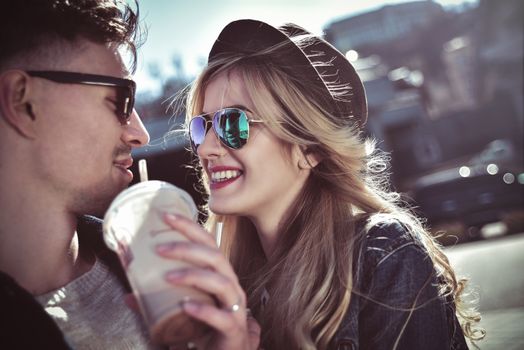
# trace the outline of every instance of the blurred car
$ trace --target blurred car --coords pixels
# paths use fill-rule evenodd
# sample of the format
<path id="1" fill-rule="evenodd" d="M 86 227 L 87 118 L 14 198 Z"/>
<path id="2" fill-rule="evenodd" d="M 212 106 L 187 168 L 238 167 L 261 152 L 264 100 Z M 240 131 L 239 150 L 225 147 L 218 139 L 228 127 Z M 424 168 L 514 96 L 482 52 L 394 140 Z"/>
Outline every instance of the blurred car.
<path id="1" fill-rule="evenodd" d="M 412 195 L 422 215 L 426 217 L 431 225 L 436 225 L 448 222 L 460 222 L 466 227 L 480 229 L 469 232 L 476 232 L 473 236 L 477 234 L 484 225 L 502 221 L 507 213 L 524 210 L 524 173 L 520 171 L 510 170 L 495 163 L 484 164 L 480 161 L 475 164 L 465 165 L 439 171 L 423 177 L 419 178 L 415 184 Z"/>
<path id="2" fill-rule="evenodd" d="M 518 164 L 517 157 L 518 159 L 517 153 L 513 144 L 510 140 L 504 139 L 496 139 L 487 144 L 485 148 L 477 155 L 470 159 L 470 164 L 482 164 L 487 165 L 492 163 L 505 166 L 510 166 L 513 164 Z"/>

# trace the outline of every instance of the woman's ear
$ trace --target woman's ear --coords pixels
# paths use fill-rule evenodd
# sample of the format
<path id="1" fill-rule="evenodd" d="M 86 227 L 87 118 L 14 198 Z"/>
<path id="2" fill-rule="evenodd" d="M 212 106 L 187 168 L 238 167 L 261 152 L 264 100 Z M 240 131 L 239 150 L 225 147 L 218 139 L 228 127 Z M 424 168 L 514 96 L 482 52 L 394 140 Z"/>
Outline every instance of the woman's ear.
<path id="1" fill-rule="evenodd" d="M 21 135 L 30 138 L 35 137 L 35 117 L 31 103 L 31 94 L 30 79 L 24 71 L 16 70 L 8 70 L 0 75 L 0 115 L 6 122 L 9 125 Z"/>
<path id="2" fill-rule="evenodd" d="M 317 153 L 312 151 L 311 149 L 303 147 L 298 147 L 299 152 L 298 155 L 298 165 L 299 169 L 303 170 L 306 169 L 311 169 L 315 167 L 320 163 L 321 159 Z"/>
<path id="3" fill-rule="evenodd" d="M 304 152 L 307 161 L 311 167 L 312 168 L 316 167 L 320 162 L 321 162 L 322 158 L 318 153 L 313 151 L 310 149 L 306 149 Z"/>

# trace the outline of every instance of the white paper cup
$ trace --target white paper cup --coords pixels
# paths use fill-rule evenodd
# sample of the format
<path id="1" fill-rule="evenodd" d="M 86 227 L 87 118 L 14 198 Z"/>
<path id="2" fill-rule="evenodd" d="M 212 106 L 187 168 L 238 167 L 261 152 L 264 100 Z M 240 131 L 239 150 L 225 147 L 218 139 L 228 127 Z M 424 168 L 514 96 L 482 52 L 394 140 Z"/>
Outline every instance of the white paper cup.
<path id="1" fill-rule="evenodd" d="M 161 258 L 155 250 L 158 244 L 176 241 L 188 241 L 183 235 L 170 228 L 163 220 L 163 213 L 173 213 L 197 220 L 198 211 L 190 195 L 181 189 L 163 181 L 145 181 L 130 187 L 116 197 L 105 214 L 103 228 L 105 241 L 108 247 L 117 253 L 124 268 L 134 293 L 139 303 L 142 314 L 148 326 L 152 340 L 158 344 L 182 344 L 200 338 L 209 329 L 204 324 L 189 317 L 181 309 L 182 302 L 186 300 L 194 300 L 200 303 L 215 304 L 213 298 L 206 293 L 190 288 L 173 285 L 165 281 L 166 272 L 189 265 L 185 262 Z"/>

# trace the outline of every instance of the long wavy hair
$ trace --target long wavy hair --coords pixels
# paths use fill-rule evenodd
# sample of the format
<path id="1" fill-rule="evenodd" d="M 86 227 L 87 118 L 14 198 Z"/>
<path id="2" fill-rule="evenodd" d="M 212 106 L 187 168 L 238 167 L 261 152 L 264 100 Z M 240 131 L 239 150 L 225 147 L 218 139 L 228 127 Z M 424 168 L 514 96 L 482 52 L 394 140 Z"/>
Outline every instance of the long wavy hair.
<path id="1" fill-rule="evenodd" d="M 245 217 L 230 215 L 217 215 L 208 210 L 207 229 L 216 233 L 217 225 L 222 226 L 221 248 L 231 262 L 248 297 L 248 305 L 262 326 L 262 347 L 273 349 L 326 349 L 334 336 L 350 303 L 352 288 L 353 254 L 363 234 L 357 228 L 360 222 L 368 221 L 373 215 L 381 213 L 397 218 L 421 239 L 442 281 L 441 294 L 453 298 L 465 334 L 472 339 L 482 338 L 483 334 L 472 327 L 479 319 L 479 314 L 463 305 L 462 295 L 466 280 L 458 280 L 446 256 L 418 218 L 406 208 L 398 194 L 388 190 L 388 157 L 376 149 L 372 141 L 364 140 L 352 117 L 342 118 L 331 115 L 316 101 L 310 91 L 316 87 L 292 74 L 294 70 L 272 64 L 272 55 L 279 54 L 278 46 L 253 54 L 224 56 L 211 62 L 193 83 L 186 100 L 187 122 L 192 116 L 202 113 L 205 89 L 217 75 L 234 72 L 240 76 L 253 103 L 254 114 L 265 121 L 265 126 L 287 145 L 296 145 L 318 156 L 321 161 L 312 171 L 303 189 L 279 226 L 278 241 L 270 258 L 265 256 L 254 225 Z M 209 191 L 206 173 L 200 169 L 204 191 Z M 264 307 L 260 302 L 267 290 L 271 295 Z"/>

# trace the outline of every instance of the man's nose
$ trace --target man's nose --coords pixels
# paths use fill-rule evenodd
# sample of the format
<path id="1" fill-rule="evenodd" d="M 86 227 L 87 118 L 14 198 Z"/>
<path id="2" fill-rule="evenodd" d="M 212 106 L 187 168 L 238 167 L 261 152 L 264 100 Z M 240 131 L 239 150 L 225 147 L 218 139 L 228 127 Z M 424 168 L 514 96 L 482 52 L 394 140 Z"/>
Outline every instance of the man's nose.
<path id="1" fill-rule="evenodd" d="M 141 147 L 149 143 L 150 137 L 147 131 L 136 110 L 134 108 L 129 120 L 129 124 L 125 125 L 124 128 L 125 130 L 123 135 L 125 143 L 130 145 L 132 147 Z"/>

